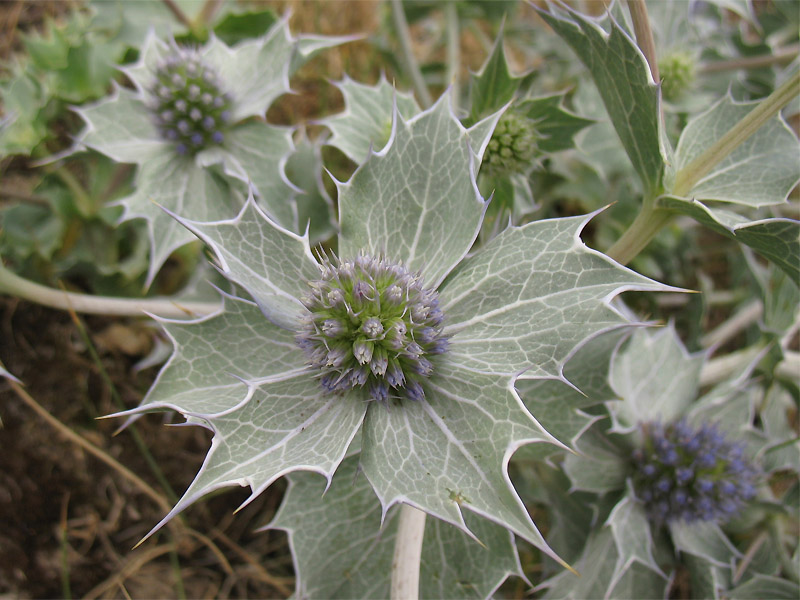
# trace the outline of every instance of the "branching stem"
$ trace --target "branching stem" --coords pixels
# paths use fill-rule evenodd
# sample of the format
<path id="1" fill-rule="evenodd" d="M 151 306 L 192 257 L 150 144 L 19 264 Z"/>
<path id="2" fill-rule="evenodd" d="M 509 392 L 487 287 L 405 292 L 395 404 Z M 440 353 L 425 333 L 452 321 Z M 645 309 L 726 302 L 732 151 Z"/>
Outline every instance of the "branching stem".
<path id="1" fill-rule="evenodd" d="M 0 293 L 12 295 L 53 308 L 64 310 L 73 310 L 80 313 L 126 316 L 142 316 L 146 312 L 166 318 L 187 318 L 207 315 L 219 309 L 219 304 L 207 302 L 187 302 L 163 298 L 139 299 L 96 296 L 57 290 L 35 283 L 18 276 L 0 264 Z"/>
<path id="2" fill-rule="evenodd" d="M 627 264 L 641 252 L 658 232 L 664 226 L 673 218 L 673 214 L 665 210 L 652 207 L 652 202 L 645 205 L 631 225 L 606 253 L 610 257 L 623 265 Z"/>
<path id="3" fill-rule="evenodd" d="M 433 103 L 432 98 L 423 78 L 419 65 L 414 57 L 410 33 L 401 0 L 391 0 L 392 15 L 396 32 L 401 45 L 402 57 L 407 71 L 411 78 L 417 97 L 423 109 L 429 108 Z"/>
<path id="4" fill-rule="evenodd" d="M 400 511 L 398 528 L 392 565 L 391 592 L 390 596 L 392 600 L 417 600 L 419 596 L 419 572 L 426 517 L 426 513 L 407 504 L 402 504 Z"/>
<path id="5" fill-rule="evenodd" d="M 647 11 L 645 0 L 628 0 L 627 3 L 630 11 L 635 33 L 637 44 L 647 60 L 653 79 L 657 84 L 660 81 L 654 39 Z"/>
<path id="6" fill-rule="evenodd" d="M 679 196 L 686 196 L 696 184 L 720 162 L 752 135 L 800 92 L 800 71 L 797 71 L 769 96 L 760 102 L 757 106 L 703 153 L 679 171 L 676 175 L 672 193 Z"/>

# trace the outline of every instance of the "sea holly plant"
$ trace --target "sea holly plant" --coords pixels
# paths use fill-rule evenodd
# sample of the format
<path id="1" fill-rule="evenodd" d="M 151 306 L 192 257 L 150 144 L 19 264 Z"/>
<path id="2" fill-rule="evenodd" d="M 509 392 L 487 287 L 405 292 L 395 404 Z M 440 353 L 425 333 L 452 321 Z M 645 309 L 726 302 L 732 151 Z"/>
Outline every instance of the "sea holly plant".
<path id="1" fill-rule="evenodd" d="M 112 96 L 92 106 L 77 109 L 88 125 L 77 139 L 76 149 L 90 148 L 107 155 L 117 161 L 139 165 L 134 192 L 119 202 L 125 209 L 123 220 L 141 218 L 147 222 L 151 248 L 148 285 L 171 252 L 193 239 L 190 233 L 163 214 L 162 208 L 193 216 L 196 220 L 214 221 L 234 216 L 243 205 L 248 185 L 274 220 L 292 231 L 304 230 L 308 223 L 299 223 L 293 195 L 299 191 L 287 178 L 284 165 L 293 149 L 291 129 L 266 124 L 262 117 L 275 98 L 289 91 L 289 75 L 317 50 L 340 43 L 343 39 L 318 37 L 292 38 L 286 19 L 277 22 L 265 35 L 230 47 L 214 36 L 201 47 L 185 47 L 172 40 L 160 40 L 152 31 L 141 48 L 139 62 L 123 70 L 135 88 L 116 87 Z"/>
<path id="2" fill-rule="evenodd" d="M 547 583 L 549 597 L 662 597 L 676 570 L 689 568 L 695 580 L 716 580 L 706 597 L 715 597 L 756 575 L 759 569 L 748 568 L 737 534 L 745 523 L 765 531 L 789 515 L 781 515 L 780 498 L 765 484 L 768 470 L 786 468 L 786 464 L 765 458 L 789 444 L 796 447 L 795 434 L 784 431 L 784 440 L 757 427 L 754 408 L 761 387 L 745 371 L 738 379 L 720 384 L 698 398 L 698 385 L 706 354 L 688 354 L 671 326 L 657 331 L 639 330 L 612 355 L 609 382 L 618 399 L 606 402 L 609 418 L 597 418 L 576 443 L 577 452 L 566 457 L 563 468 L 571 483 L 571 490 L 595 494 L 595 509 L 604 524 L 587 538 L 583 556 L 575 561 L 585 578 L 578 586 L 560 573 Z M 771 536 L 768 548 L 753 548 L 752 552 L 777 556 L 787 553 L 782 539 Z M 605 568 L 594 568 L 600 546 L 606 548 Z M 774 398 L 766 404 L 777 414 L 787 406 Z M 693 591 L 693 597 L 701 597 L 699 584 Z"/>
<path id="3" fill-rule="evenodd" d="M 560 379 L 566 359 L 592 336 L 631 325 L 608 301 L 623 290 L 668 290 L 583 246 L 578 235 L 590 217 L 565 218 L 509 228 L 469 257 L 487 205 L 476 189 L 475 173 L 501 113 L 495 113 L 466 130 L 452 112 L 447 93 L 433 107 L 406 121 L 396 109 L 389 143 L 379 153 L 373 151 L 348 182 L 338 184 L 340 209 L 338 255 L 311 252 L 306 240 L 277 225 L 251 198 L 235 219 L 206 223 L 175 217 L 213 250 L 221 272 L 249 297 L 226 297 L 225 311 L 194 323 L 164 322 L 177 348 L 142 405 L 130 413 L 169 408 L 182 412 L 189 422 L 209 427 L 216 433 L 209 455 L 195 480 L 166 520 L 208 492 L 229 485 L 248 485 L 256 496 L 279 477 L 293 471 L 316 471 L 330 482 L 351 443 L 360 435 L 359 469 L 379 503 L 382 520 L 396 503 L 420 510 L 476 537 L 464 517 L 465 511 L 494 522 L 557 559 L 524 508 L 509 481 L 505 466 L 516 449 L 528 443 L 561 445 L 536 418 L 534 398 L 526 410 L 512 384 L 522 372 L 529 378 Z"/>

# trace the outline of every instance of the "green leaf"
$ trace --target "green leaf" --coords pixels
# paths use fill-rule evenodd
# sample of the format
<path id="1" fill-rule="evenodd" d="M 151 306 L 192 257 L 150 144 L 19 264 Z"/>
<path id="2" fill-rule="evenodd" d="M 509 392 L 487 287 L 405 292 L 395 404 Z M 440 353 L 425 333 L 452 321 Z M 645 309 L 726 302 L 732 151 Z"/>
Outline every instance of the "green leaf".
<path id="1" fill-rule="evenodd" d="M 142 218 L 146 221 L 150 240 L 151 254 L 146 286 L 150 285 L 159 269 L 174 250 L 193 240 L 193 236 L 176 221 L 163 214 L 163 208 L 173 213 L 190 214 L 198 220 L 215 221 L 232 214 L 241 200 L 239 194 L 211 171 L 198 168 L 191 159 L 177 155 L 169 147 L 162 148 L 161 152 L 153 155 L 152 160 L 142 165 L 137 175 L 135 192 L 117 202 L 126 208 L 122 220 Z"/>
<path id="2" fill-rule="evenodd" d="M 618 582 L 613 579 L 616 562 L 618 558 L 615 541 L 609 527 L 594 531 L 588 541 L 582 557 L 576 565 L 581 577 L 564 572 L 544 583 L 549 589 L 544 597 L 550 599 L 570 599 L 579 600 L 587 598 L 626 598 L 635 599 L 664 597 L 668 582 L 660 575 L 648 568 L 636 563 L 630 566 Z"/>
<path id="3" fill-rule="evenodd" d="M 800 221 L 784 218 L 771 218 L 756 220 L 750 220 L 735 213 L 719 208 L 711 208 L 698 201 L 674 196 L 663 196 L 658 199 L 658 206 L 690 216 L 700 223 L 721 234 L 745 244 L 778 266 L 800 287 Z"/>
<path id="4" fill-rule="evenodd" d="M 556 560 L 563 563 L 549 548 L 528 514 L 510 483 L 505 466 L 512 453 L 525 442 L 548 443 L 551 439 L 525 409 L 515 392 L 498 378 L 469 371 L 449 362 L 437 365 L 438 378 L 427 385 L 432 399 L 368 411 L 363 432 L 361 462 L 363 470 L 379 497 L 385 514 L 392 505 L 403 502 L 416 506 L 428 513 L 466 530 L 461 510 L 466 509 L 491 519 L 532 543 Z"/>
<path id="5" fill-rule="evenodd" d="M 307 282 L 320 278 L 318 265 L 311 254 L 306 237 L 300 237 L 281 228 L 266 217 L 251 197 L 235 219 L 216 222 L 202 222 L 186 219 L 178 219 L 182 224 L 210 246 L 216 255 L 222 271 L 227 277 L 245 290 L 255 299 L 264 315 L 279 326 L 292 330 L 297 327 L 297 319 L 303 309 L 300 299 L 308 291 Z"/>
<path id="6" fill-rule="evenodd" d="M 599 24 L 584 17 L 571 9 L 566 9 L 562 16 L 539 10 L 540 16 L 569 44 L 590 71 L 610 118 L 635 169 L 642 181 L 647 195 L 655 194 L 661 186 L 664 163 L 659 109 L 658 88 L 652 80 L 646 60 L 636 45 L 611 17 L 607 17 L 609 32 L 605 31 Z"/>
<path id="7" fill-rule="evenodd" d="M 339 252 L 342 257 L 351 257 L 362 251 L 376 255 L 391 249 L 393 259 L 402 261 L 411 271 L 421 271 L 426 285 L 436 287 L 444 277 L 463 257 L 472 245 L 480 226 L 485 204 L 475 186 L 475 173 L 481 154 L 499 114 L 486 119 L 492 124 L 481 140 L 473 141 L 452 112 L 449 94 L 444 94 L 432 108 L 407 121 L 396 111 L 394 129 L 389 144 L 379 153 L 373 153 L 346 183 L 336 182 L 339 190 L 340 228 Z M 487 129 L 481 122 L 472 129 Z"/>
<path id="8" fill-rule="evenodd" d="M 86 127 L 76 140 L 76 147 L 86 146 L 112 158 L 116 161 L 143 165 L 158 160 L 163 160 L 165 151 L 173 147 L 159 137 L 159 133 L 142 102 L 140 95 L 124 88 L 117 87 L 110 97 L 90 106 L 74 109 L 86 121 Z"/>
<path id="9" fill-rule="evenodd" d="M 358 474 L 358 455 L 343 460 L 327 491 L 324 480 L 311 473 L 293 473 L 288 476 L 289 488 L 278 512 L 269 527 L 286 530 L 296 566 L 296 598 L 388 598 L 397 522 L 397 509 L 391 510 L 382 523 L 381 507 L 365 477 Z M 512 536 L 506 530 L 480 517 L 469 517 L 469 525 L 483 545 L 479 544 L 460 530 L 433 518 L 426 519 L 420 570 L 420 598 L 487 598 L 511 574 L 521 574 Z"/>
<path id="10" fill-rule="evenodd" d="M 390 137 L 392 129 L 394 105 L 404 120 L 409 120 L 421 111 L 412 95 L 395 90 L 382 74 L 378 83 L 374 86 L 363 85 L 347 77 L 335 84 L 343 94 L 345 105 L 345 111 L 320 122 L 331 130 L 332 136 L 327 143 L 339 149 L 356 164 L 361 164 L 368 156 L 371 147 L 376 153 L 384 148 Z"/>
<path id="11" fill-rule="evenodd" d="M 744 206 L 755 207 L 782 203 L 800 179 L 800 162 L 796 159 L 800 151 L 800 143 L 794 134 L 779 116 L 764 125 L 735 149 L 692 187 L 686 196 L 698 200 L 712 200 L 729 202 Z M 759 103 L 736 103 L 729 95 L 721 99 L 706 111 L 692 119 L 683 130 L 674 155 L 675 173 L 684 168 L 711 146 L 752 110 Z M 672 183 L 668 179 L 665 183 L 668 192 Z"/>
<path id="12" fill-rule="evenodd" d="M 556 94 L 548 96 L 521 100 L 513 105 L 515 111 L 534 121 L 537 134 L 537 145 L 539 150 L 544 153 L 551 153 L 570 149 L 574 147 L 573 137 L 581 130 L 593 124 L 593 120 L 582 118 L 564 109 L 563 104 L 564 94 Z"/>
<path id="13" fill-rule="evenodd" d="M 660 291 L 668 288 L 618 265 L 605 256 L 586 247 L 580 239 L 580 232 L 592 216 L 583 216 L 533 222 L 521 227 L 510 227 L 484 246 L 482 251 L 464 260 L 441 288 L 440 295 L 443 309 L 448 318 L 446 332 L 453 335 L 449 355 L 458 357 L 459 363 L 477 372 L 512 375 L 524 372 L 526 377 L 559 378 L 565 361 L 576 346 L 595 334 L 622 326 L 629 322 L 608 304 L 611 298 L 623 289 Z"/>
<path id="14" fill-rule="evenodd" d="M 571 481 L 572 489 L 602 494 L 624 489 L 626 480 L 630 472 L 630 468 L 623 456 L 622 451 L 605 433 L 605 429 L 608 425 L 605 419 L 592 425 L 576 442 L 576 453 L 567 455 L 563 464 L 564 471 Z"/>
<path id="15" fill-rule="evenodd" d="M 269 10 L 252 10 L 236 13 L 228 12 L 214 28 L 214 34 L 229 46 L 250 38 L 258 37 L 264 34 L 276 23 L 278 19 L 274 12 Z"/>
<path id="16" fill-rule="evenodd" d="M 284 170 L 286 161 L 293 148 L 291 130 L 270 125 L 260 121 L 249 121 L 232 128 L 226 135 L 224 146 L 208 148 L 197 154 L 196 159 L 199 166 L 206 167 L 218 163 L 222 163 L 225 174 L 251 185 L 262 206 L 275 222 L 296 233 L 300 232 L 293 195 L 298 191 L 287 178 Z M 195 219 L 191 214 L 185 213 L 187 217 Z"/>
<path id="17" fill-rule="evenodd" d="M 470 74 L 469 91 L 470 114 L 465 124 L 470 125 L 477 122 L 487 115 L 497 112 L 511 101 L 520 86 L 522 78 L 512 76 L 508 66 L 503 45 L 503 31 L 502 26 L 490 54 L 478 74 Z"/>
<path id="18" fill-rule="evenodd" d="M 689 523 L 680 521 L 671 523 L 669 527 L 673 542 L 676 549 L 702 558 L 717 566 L 723 567 L 730 566 L 735 558 L 741 557 L 739 553 L 716 523 L 707 521 L 700 521 Z"/>
<path id="19" fill-rule="evenodd" d="M 271 323 L 254 304 L 237 298 L 224 297 L 224 308 L 217 313 L 192 322 L 159 320 L 173 345 L 174 351 L 142 404 L 162 408 L 167 407 L 197 415 L 216 415 L 232 409 L 245 400 L 248 394 L 248 382 L 297 374 L 298 368 L 303 362 L 302 354 L 294 341 L 294 334 Z M 246 340 L 249 352 L 242 353 L 237 350 Z"/>
<path id="20" fill-rule="evenodd" d="M 796 600 L 800 595 L 800 586 L 795 582 L 781 578 L 759 574 L 753 577 L 753 578 L 731 590 L 727 591 L 726 596 L 732 600 L 760 600 L 765 598 L 769 598 L 775 600 Z"/>
<path id="21" fill-rule="evenodd" d="M 640 423 L 658 421 L 668 424 L 683 415 L 697 396 L 700 372 L 706 359 L 705 354 L 689 355 L 680 340 L 673 326 L 670 325 L 654 332 L 643 329 L 635 331 L 626 347 L 614 356 L 611 363 L 610 382 L 620 400 L 612 401 L 608 405 L 615 423 L 614 431 L 625 432 L 633 431 Z"/>
<path id="22" fill-rule="evenodd" d="M 296 149 L 288 158 L 285 168 L 287 176 L 292 183 L 302 191 L 295 198 L 297 217 L 298 232 L 304 232 L 308 227 L 309 241 L 312 246 L 330 238 L 337 230 L 333 209 L 333 203 L 324 186 L 322 178 L 323 166 L 319 138 L 313 142 L 309 140 L 302 128 L 295 142 Z"/>
<path id="23" fill-rule="evenodd" d="M 21 67 L 16 67 L 11 80 L 0 82 L 0 95 L 5 113 L 0 119 L 0 156 L 16 154 L 30 154 L 48 135 L 47 123 L 42 113 L 47 101 L 46 94 L 34 75 Z"/>
<path id="24" fill-rule="evenodd" d="M 605 524 L 611 528 L 617 551 L 618 556 L 612 579 L 614 584 L 622 578 L 632 565 L 637 563 L 648 568 L 666 578 L 653 557 L 654 542 L 649 523 L 641 503 L 629 492 L 614 508 Z"/>

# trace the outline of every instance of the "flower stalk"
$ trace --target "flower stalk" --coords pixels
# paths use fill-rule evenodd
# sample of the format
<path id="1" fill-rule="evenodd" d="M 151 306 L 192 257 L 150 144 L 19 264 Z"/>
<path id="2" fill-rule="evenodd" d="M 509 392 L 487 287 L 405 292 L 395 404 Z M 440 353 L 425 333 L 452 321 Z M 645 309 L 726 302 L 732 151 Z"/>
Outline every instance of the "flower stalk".
<path id="1" fill-rule="evenodd" d="M 207 302 L 185 302 L 164 298 L 141 299 L 106 297 L 57 290 L 30 281 L 18 276 L 0 264 L 0 293 L 14 295 L 29 301 L 62 310 L 73 310 L 79 313 L 115 316 L 142 316 L 146 312 L 165 318 L 186 318 L 207 315 L 219 309 L 219 304 Z"/>
<path id="2" fill-rule="evenodd" d="M 426 513 L 407 504 L 401 505 L 394 555 L 392 564 L 391 595 L 391 600 L 417 600 L 419 596 L 419 572 L 426 517 Z"/>
<path id="3" fill-rule="evenodd" d="M 432 98 L 423 78 L 419 65 L 414 57 L 407 19 L 406 19 L 401 0 L 392 0 L 391 4 L 392 16 L 398 38 L 400 42 L 403 62 L 411 79 L 418 99 L 423 108 L 428 109 L 433 103 Z"/>

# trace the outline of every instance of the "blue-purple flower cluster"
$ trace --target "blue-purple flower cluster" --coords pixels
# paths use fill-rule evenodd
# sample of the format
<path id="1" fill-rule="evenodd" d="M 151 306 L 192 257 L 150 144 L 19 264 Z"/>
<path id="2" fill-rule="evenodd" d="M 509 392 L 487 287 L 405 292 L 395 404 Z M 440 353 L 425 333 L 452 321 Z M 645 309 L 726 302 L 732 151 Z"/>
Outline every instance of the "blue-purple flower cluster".
<path id="1" fill-rule="evenodd" d="M 643 446 L 632 453 L 636 471 L 633 479 L 636 495 L 644 503 L 649 519 L 657 523 L 704 521 L 725 521 L 734 516 L 755 494 L 759 471 L 744 455 L 744 444 L 728 442 L 716 426 L 710 425 L 694 428 L 682 420 L 671 424 L 649 423 L 641 425 Z"/>
<path id="2" fill-rule="evenodd" d="M 411 273 L 406 267 L 384 258 L 361 255 L 353 260 L 322 260 L 320 279 L 310 282 L 310 292 L 302 300 L 308 311 L 304 316 L 297 342 L 306 355 L 310 364 L 320 370 L 322 388 L 333 393 L 364 388 L 370 399 L 386 403 L 390 397 L 403 397 L 420 401 L 425 395 L 421 382 L 432 374 L 434 367 L 430 358 L 446 351 L 449 342 L 442 333 L 444 315 L 438 305 L 437 291 L 423 287 L 420 275 Z"/>
<path id="3" fill-rule="evenodd" d="M 212 144 L 221 144 L 224 140 L 224 134 L 231 117 L 231 96 L 223 90 L 218 74 L 201 58 L 196 50 L 176 47 L 170 55 L 161 60 L 156 69 L 149 91 L 149 106 L 161 136 L 166 140 L 174 143 L 178 154 L 192 154 Z"/>

